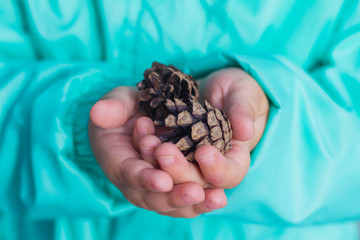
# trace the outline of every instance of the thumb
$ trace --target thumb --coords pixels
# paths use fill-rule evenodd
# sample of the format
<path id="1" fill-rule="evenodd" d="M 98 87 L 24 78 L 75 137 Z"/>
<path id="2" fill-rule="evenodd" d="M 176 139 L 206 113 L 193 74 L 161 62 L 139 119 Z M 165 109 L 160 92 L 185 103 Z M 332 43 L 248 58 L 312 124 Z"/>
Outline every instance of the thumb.
<path id="1" fill-rule="evenodd" d="M 137 96 L 136 92 L 132 89 L 128 87 L 117 87 L 110 91 L 97 102 L 93 106 L 90 111 L 90 120 L 97 126 L 103 128 L 113 128 L 118 127 L 124 125 L 131 116 L 135 114 L 138 105 Z"/>
<path id="2" fill-rule="evenodd" d="M 265 127 L 267 116 L 269 109 L 269 104 L 266 95 L 254 79 L 249 76 L 249 78 L 243 78 L 235 80 L 224 97 L 224 111 L 228 116 L 232 125 L 235 139 L 242 141 L 247 141 L 255 138 L 259 140 Z M 262 120 L 259 123 L 258 120 Z"/>
<path id="3" fill-rule="evenodd" d="M 208 97 L 209 102 L 215 106 L 215 107 L 222 108 L 231 122 L 234 136 L 235 139 L 242 141 L 247 141 L 253 138 L 256 133 L 255 123 L 258 118 L 266 114 L 268 107 L 268 102 L 266 97 L 260 86 L 258 84 L 250 75 L 240 69 L 232 68 L 221 70 L 209 76 L 211 79 L 209 86 L 205 89 L 205 97 Z"/>
<path id="4" fill-rule="evenodd" d="M 228 102 L 225 103 L 224 110 L 231 123 L 235 139 L 242 141 L 247 141 L 251 139 L 254 135 L 255 129 L 254 120 L 255 122 L 255 113 L 254 109 L 248 106 L 246 102 L 244 102 L 242 98 L 237 96 L 233 96 L 230 98 L 229 96 Z"/>

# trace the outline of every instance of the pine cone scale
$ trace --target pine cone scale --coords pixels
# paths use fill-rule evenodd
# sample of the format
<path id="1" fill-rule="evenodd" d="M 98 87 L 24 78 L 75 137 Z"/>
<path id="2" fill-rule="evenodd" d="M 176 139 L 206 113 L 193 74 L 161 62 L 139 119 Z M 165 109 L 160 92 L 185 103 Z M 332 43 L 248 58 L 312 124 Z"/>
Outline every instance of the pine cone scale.
<path id="1" fill-rule="evenodd" d="M 199 122 L 195 124 L 191 127 L 191 138 L 196 141 L 198 141 L 205 137 L 209 135 L 209 132 L 207 127 L 203 122 Z"/>
<path id="2" fill-rule="evenodd" d="M 190 149 L 191 147 L 192 149 L 193 144 L 194 144 L 192 140 L 187 136 L 186 136 L 182 138 L 175 144 L 177 146 L 180 151 L 184 152 Z"/>
<path id="3" fill-rule="evenodd" d="M 210 132 L 211 140 L 214 141 L 218 140 L 218 139 L 222 138 L 222 131 L 220 127 L 221 126 L 216 126 L 212 128 L 211 128 Z"/>

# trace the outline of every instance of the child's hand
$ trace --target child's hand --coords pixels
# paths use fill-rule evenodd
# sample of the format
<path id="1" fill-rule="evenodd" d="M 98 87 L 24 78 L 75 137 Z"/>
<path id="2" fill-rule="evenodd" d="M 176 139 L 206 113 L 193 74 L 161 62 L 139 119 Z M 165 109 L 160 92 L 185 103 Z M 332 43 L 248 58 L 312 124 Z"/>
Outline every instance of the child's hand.
<path id="1" fill-rule="evenodd" d="M 149 118 L 143 117 L 137 112 L 137 96 L 136 92 L 129 88 L 123 87 L 119 87 L 110 92 L 93 106 L 90 113 L 89 132 L 89 138 L 92 149 L 97 160 L 105 173 L 115 186 L 117 186 L 128 200 L 135 205 L 146 209 L 158 212 L 165 215 L 183 217 L 194 217 L 200 214 L 226 205 L 226 197 L 222 189 L 216 189 L 204 190 L 200 184 L 193 182 L 182 182 L 175 185 L 171 176 L 163 170 L 156 169 L 147 156 L 146 151 L 153 155 L 151 151 L 160 145 L 160 141 L 154 136 L 143 151 L 143 156 L 149 160 L 149 163 L 141 158 L 138 150 L 139 144 L 148 141 L 154 133 L 155 130 L 152 122 Z M 201 174 L 196 173 L 196 181 L 203 182 Z M 205 202 L 211 202 L 214 204 L 208 209 Z M 145 135 L 145 141 L 143 139 Z"/>
<path id="2" fill-rule="evenodd" d="M 221 188 L 232 188 L 238 185 L 245 176 L 249 168 L 250 162 L 250 152 L 258 143 L 264 131 L 266 125 L 269 109 L 269 105 L 268 100 L 261 88 L 253 78 L 245 72 L 239 69 L 233 68 L 229 68 L 214 73 L 210 75 L 203 81 L 206 86 L 204 89 L 204 98 L 208 100 L 212 105 L 218 108 L 223 108 L 231 122 L 234 134 L 230 151 L 223 156 L 215 147 L 209 146 L 202 146 L 197 149 L 195 154 L 198 164 L 198 166 L 187 161 L 183 155 L 174 144 L 168 143 L 161 144 L 154 150 L 148 151 L 147 144 L 150 144 L 150 139 L 156 139 L 155 136 L 144 137 L 140 142 L 140 150 L 145 159 L 153 164 L 159 163 L 161 169 L 167 172 L 172 178 L 175 184 L 179 184 L 187 182 L 196 182 L 202 185 L 205 189 L 216 187 L 217 191 Z M 212 204 L 219 206 L 219 201 L 213 203 L 210 199 L 205 203 L 210 209 Z M 152 122 L 143 122 L 137 121 L 143 125 L 153 126 Z"/>
<path id="3" fill-rule="evenodd" d="M 197 150 L 195 155 L 204 176 L 207 182 L 218 187 L 228 188 L 232 188 L 238 185 L 246 175 L 250 165 L 250 153 L 259 142 L 266 127 L 269 111 L 269 103 L 267 98 L 262 89 L 252 77 L 244 71 L 238 68 L 230 68 L 218 71 L 208 76 L 203 83 L 206 84 L 203 93 L 205 98 L 214 106 L 218 108 L 222 108 L 228 117 L 232 125 L 233 132 L 232 145 L 231 149 L 223 156 L 216 148 L 208 146 L 202 146 Z"/>
<path id="4" fill-rule="evenodd" d="M 89 133 L 90 142 L 96 158 L 108 177 L 122 192 L 126 198 L 136 206 L 155 211 L 165 215 L 177 217 L 194 217 L 200 214 L 224 207 L 227 201 L 223 188 L 232 188 L 239 184 L 248 171 L 250 160 L 250 152 L 258 143 L 265 128 L 269 109 L 268 100 L 260 87 L 253 78 L 240 69 L 225 69 L 212 74 L 204 81 L 207 85 L 204 90 L 204 97 L 214 106 L 223 109 L 231 121 L 234 133 L 231 150 L 223 156 L 217 149 L 211 146 L 202 146 L 196 152 L 196 156 L 199 166 L 189 163 L 175 145 L 168 143 L 161 144 L 155 133 L 153 122 L 148 117 L 142 117 L 137 111 L 137 97 L 135 91 L 124 87 L 116 88 L 93 106 L 90 114 Z M 161 170 L 157 169 L 160 165 Z"/>

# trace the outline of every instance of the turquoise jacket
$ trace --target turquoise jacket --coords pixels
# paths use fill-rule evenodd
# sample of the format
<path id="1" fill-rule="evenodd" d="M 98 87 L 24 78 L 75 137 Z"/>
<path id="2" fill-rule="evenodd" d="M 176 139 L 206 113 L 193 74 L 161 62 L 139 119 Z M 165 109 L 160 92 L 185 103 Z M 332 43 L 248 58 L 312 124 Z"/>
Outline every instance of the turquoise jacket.
<path id="1" fill-rule="evenodd" d="M 0 239 L 136 239 L 180 239 L 358 239 L 357 222 L 360 215 L 360 2 L 352 0 L 315 1 L 275 0 L 270 1 L 200 0 L 163 1 L 159 0 L 7 0 L 0 3 Z M 201 77 L 213 71 L 230 66 L 242 68 L 254 77 L 264 90 L 271 104 L 268 123 L 262 140 L 252 153 L 251 167 L 243 182 L 234 189 L 227 190 L 228 207 L 191 219 L 175 219 L 138 208 L 129 203 L 104 175 L 93 156 L 87 138 L 87 125 L 90 106 L 113 86 L 133 85 L 142 79 L 142 73 L 154 60 L 174 65 L 196 77 Z"/>

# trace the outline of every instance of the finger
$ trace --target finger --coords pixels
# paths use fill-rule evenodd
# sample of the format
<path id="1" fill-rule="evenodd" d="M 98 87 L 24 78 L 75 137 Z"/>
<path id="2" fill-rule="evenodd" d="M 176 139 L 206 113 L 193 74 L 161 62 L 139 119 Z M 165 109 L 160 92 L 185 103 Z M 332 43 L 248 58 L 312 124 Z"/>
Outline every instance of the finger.
<path id="1" fill-rule="evenodd" d="M 115 168 L 111 172 L 112 179 L 118 182 L 132 187 L 138 190 L 143 191 L 166 192 L 171 190 L 173 186 L 173 182 L 171 178 L 168 174 L 163 171 L 154 168 L 152 165 L 145 161 L 138 159 L 127 159 L 120 162 Z"/>
<path id="2" fill-rule="evenodd" d="M 233 93 L 232 96 L 226 97 L 224 111 L 229 119 L 230 120 L 233 132 L 233 137 L 238 140 L 242 141 L 246 141 L 250 140 L 253 136 L 255 132 L 255 128 L 254 123 L 256 117 L 255 110 L 250 106 L 254 104 L 248 99 L 246 103 L 241 96 L 240 97 L 241 93 L 237 94 Z"/>
<path id="3" fill-rule="evenodd" d="M 197 149 L 195 153 L 195 157 L 198 163 L 204 177 L 207 182 L 217 187 L 226 188 L 232 188 L 238 185 L 242 180 L 245 176 L 249 168 L 250 162 L 250 155 L 249 151 L 247 147 L 244 143 L 238 142 L 233 141 L 232 147 L 229 152 L 226 153 L 224 157 L 215 147 L 211 146 L 202 146 Z"/>
<path id="4" fill-rule="evenodd" d="M 148 195 L 147 202 L 148 200 L 148 204 L 156 204 L 149 208 L 151 208 L 158 212 L 167 212 L 179 209 L 185 208 L 192 205 L 201 203 L 205 198 L 205 193 L 202 187 L 198 184 L 188 182 L 190 183 L 186 183 L 175 185 L 172 191 L 163 194 L 163 199 L 153 199 L 152 195 Z"/>
<path id="5" fill-rule="evenodd" d="M 133 133 L 133 144 L 135 148 L 135 149 L 139 149 L 139 142 L 142 137 L 149 135 L 153 135 L 155 132 L 155 127 L 153 121 L 149 118 L 144 116 L 139 118 L 138 118 L 135 123 Z"/>
<path id="6" fill-rule="evenodd" d="M 129 135 L 120 134 L 116 132 L 108 132 L 105 130 L 100 129 L 103 134 L 98 134 L 95 138 L 93 145 L 95 149 L 94 152 L 95 156 L 103 170 L 111 181 L 131 186 L 139 190 L 162 191 L 167 191 L 172 190 L 173 182 L 170 176 L 163 171 L 156 169 L 148 162 L 139 159 L 139 155 L 133 148 L 131 141 L 132 137 Z"/>
<path id="7" fill-rule="evenodd" d="M 97 126 L 103 128 L 112 128 L 121 126 L 136 112 L 137 108 L 137 96 L 135 91 L 130 88 L 126 87 L 117 87 L 108 93 L 100 100 L 94 104 L 90 111 L 90 118 L 93 123 Z"/>
<path id="8" fill-rule="evenodd" d="M 182 208 L 196 204 L 198 204 L 203 201 L 204 201 L 205 197 L 205 193 L 204 190 L 201 185 L 195 183 L 189 182 L 181 184 L 179 184 L 175 185 L 172 191 L 168 193 L 169 197 L 168 201 L 169 205 L 175 208 Z"/>
<path id="9" fill-rule="evenodd" d="M 173 189 L 169 192 L 164 193 L 158 192 L 150 192 L 138 191 L 128 187 L 127 186 L 117 185 L 127 199 L 131 202 L 137 206 L 148 210 L 165 213 L 184 208 L 203 202 L 205 198 L 205 193 L 202 187 L 195 183 L 186 183 L 182 184 L 175 185 Z"/>
<path id="10" fill-rule="evenodd" d="M 204 179 L 201 173 L 199 168 L 194 164 L 189 162 L 175 145 L 171 143 L 162 143 L 155 151 L 155 157 L 161 168 L 163 170 L 169 174 L 172 178 L 175 184 L 179 183 L 188 182 L 195 182 L 203 186 L 205 183 Z"/>
<path id="11" fill-rule="evenodd" d="M 140 139 L 138 143 L 142 159 L 143 159 L 151 164 L 156 168 L 159 168 L 159 163 L 156 161 L 155 156 L 155 150 L 161 143 L 158 137 L 157 137 L 153 135 L 149 135 Z"/>
<path id="12" fill-rule="evenodd" d="M 227 198 L 225 194 L 224 189 L 218 188 L 212 188 L 214 189 L 209 189 L 205 190 L 205 200 L 199 204 L 193 206 L 195 212 L 199 214 L 206 213 L 225 207 L 227 204 Z"/>
<path id="13" fill-rule="evenodd" d="M 257 116 L 257 111 L 256 111 L 258 100 L 256 96 L 252 90 L 254 88 L 250 82 L 246 80 L 233 79 L 232 81 L 229 80 L 225 82 L 228 85 L 223 85 L 224 92 L 223 93 L 222 99 L 224 105 L 223 109 L 232 124 L 233 132 L 235 139 L 242 141 L 246 141 L 250 139 L 254 134 L 254 122 Z M 213 99 L 215 102 L 220 100 Z"/>
<path id="14" fill-rule="evenodd" d="M 197 204 L 183 208 L 179 208 L 169 212 L 157 212 L 160 214 L 173 217 L 184 218 L 193 218 L 198 216 L 203 213 L 208 213 L 217 209 L 224 208 L 227 204 L 227 199 L 223 189 L 216 188 L 214 189 L 209 189 L 205 190 L 205 200 L 198 204 Z"/>

